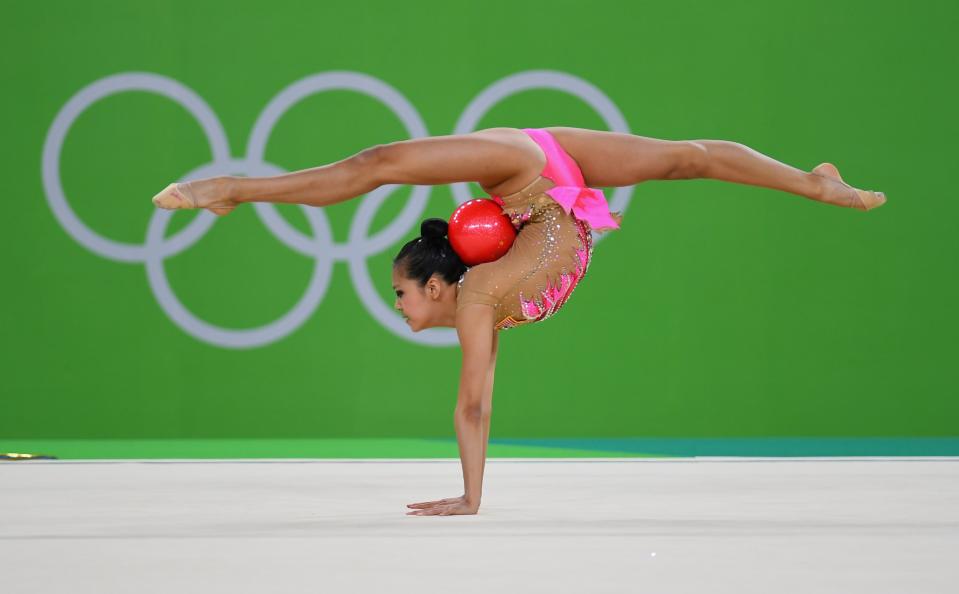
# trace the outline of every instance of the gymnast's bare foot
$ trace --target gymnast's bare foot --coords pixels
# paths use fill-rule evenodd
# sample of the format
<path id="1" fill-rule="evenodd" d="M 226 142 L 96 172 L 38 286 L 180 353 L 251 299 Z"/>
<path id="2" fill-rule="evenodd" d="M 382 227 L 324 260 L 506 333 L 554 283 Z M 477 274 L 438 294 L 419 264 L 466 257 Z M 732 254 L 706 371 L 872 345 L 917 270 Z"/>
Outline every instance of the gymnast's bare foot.
<path id="1" fill-rule="evenodd" d="M 221 176 L 187 182 L 170 184 L 162 191 L 153 197 L 152 202 L 158 207 L 171 210 L 176 209 L 184 209 L 203 208 L 220 216 L 228 215 L 238 204 L 230 198 L 232 180 L 227 176 Z"/>
<path id="2" fill-rule="evenodd" d="M 824 179 L 821 201 L 839 206 L 859 209 L 866 211 L 885 204 L 886 198 L 884 193 L 857 189 L 850 186 L 843 181 L 836 167 L 830 163 L 823 163 L 812 169 L 812 173 Z"/>

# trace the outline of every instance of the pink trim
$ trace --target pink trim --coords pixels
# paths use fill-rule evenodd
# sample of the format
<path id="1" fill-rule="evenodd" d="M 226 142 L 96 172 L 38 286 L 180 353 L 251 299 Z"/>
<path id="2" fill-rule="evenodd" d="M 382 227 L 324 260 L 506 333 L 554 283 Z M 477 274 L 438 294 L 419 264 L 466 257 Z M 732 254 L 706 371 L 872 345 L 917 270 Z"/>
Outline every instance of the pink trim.
<path id="1" fill-rule="evenodd" d="M 547 163 L 540 175 L 553 181 L 555 186 L 545 192 L 565 209 L 563 210 L 568 213 L 572 212 L 576 218 L 587 221 L 592 228 L 607 228 L 620 229 L 619 225 L 610 213 L 608 204 L 602 190 L 586 187 L 582 173 L 577 164 L 548 131 L 541 129 L 527 128 L 522 130 L 536 142 L 545 153 Z"/>
<path id="2" fill-rule="evenodd" d="M 521 310 L 528 321 L 540 321 L 549 317 L 559 310 L 568 299 L 588 269 L 592 247 L 592 238 L 587 225 L 581 222 L 577 222 L 578 234 L 582 242 L 582 248 L 575 248 L 578 259 L 574 270 L 570 273 L 561 274 L 557 285 L 547 280 L 547 285 L 539 295 L 526 298 L 522 293 L 519 295 Z"/>

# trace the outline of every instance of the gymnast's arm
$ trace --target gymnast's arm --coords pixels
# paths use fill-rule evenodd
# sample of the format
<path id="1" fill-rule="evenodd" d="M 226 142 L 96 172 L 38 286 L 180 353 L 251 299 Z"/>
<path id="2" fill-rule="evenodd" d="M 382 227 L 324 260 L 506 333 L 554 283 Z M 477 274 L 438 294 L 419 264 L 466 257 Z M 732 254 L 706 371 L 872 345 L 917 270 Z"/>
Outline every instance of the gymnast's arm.
<path id="1" fill-rule="evenodd" d="M 498 341 L 499 331 L 493 331 L 493 339 L 492 352 L 485 380 L 482 404 L 483 434 L 482 440 L 483 446 L 483 453 L 482 458 L 484 461 L 483 470 L 485 470 L 485 463 L 488 445 L 489 436 L 492 411 L 492 405 L 493 387 L 498 346 Z M 483 474 L 481 471 L 481 482 Z"/>
<path id="2" fill-rule="evenodd" d="M 492 369 L 495 362 L 494 348 L 496 343 L 494 324 L 494 308 L 484 304 L 467 304 L 458 310 L 456 316 L 456 328 L 462 352 L 462 363 L 457 403 L 454 415 L 454 421 L 460 453 L 464 482 L 465 502 L 476 510 L 480 507 L 488 424 L 491 412 Z"/>

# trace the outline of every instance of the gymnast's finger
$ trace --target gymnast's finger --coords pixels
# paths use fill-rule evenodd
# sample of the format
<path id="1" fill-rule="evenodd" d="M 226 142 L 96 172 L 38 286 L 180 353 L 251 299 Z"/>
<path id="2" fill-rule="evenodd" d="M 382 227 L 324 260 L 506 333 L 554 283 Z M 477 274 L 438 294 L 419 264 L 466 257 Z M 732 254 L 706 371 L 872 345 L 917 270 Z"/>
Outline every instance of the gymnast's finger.
<path id="1" fill-rule="evenodd" d="M 444 499 L 432 501 L 415 503 L 411 504 L 407 504 L 407 507 L 414 508 L 425 507 L 429 507 L 434 505 L 447 503 L 452 501 L 456 498 L 446 498 Z"/>

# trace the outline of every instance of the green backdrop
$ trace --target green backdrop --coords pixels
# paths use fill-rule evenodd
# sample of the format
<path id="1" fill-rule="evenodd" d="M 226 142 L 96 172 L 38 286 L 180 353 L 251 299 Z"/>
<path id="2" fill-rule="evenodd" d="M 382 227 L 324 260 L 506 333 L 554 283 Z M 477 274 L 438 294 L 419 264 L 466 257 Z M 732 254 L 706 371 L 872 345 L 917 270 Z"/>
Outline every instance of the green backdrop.
<path id="1" fill-rule="evenodd" d="M 201 125 L 183 104 L 155 92 L 134 90 L 106 95 L 76 113 L 68 128 L 54 130 L 67 105 L 104 80 L 162 80 L 199 98 L 222 128 L 233 175 L 252 171 L 247 148 L 264 108 L 292 84 L 326 73 L 348 73 L 387 87 L 409 104 L 429 135 L 452 134 L 472 101 L 509 77 L 550 76 L 599 91 L 634 134 L 669 139 L 735 140 L 804 170 L 831 160 L 852 185 L 887 192 L 888 204 L 871 212 L 842 209 L 781 192 L 709 180 L 648 182 L 634 187 L 622 228 L 598 242 L 588 275 L 563 310 L 545 322 L 502 332 L 496 382 L 492 436 L 499 439 L 726 438 L 956 438 L 959 409 L 956 386 L 957 203 L 952 191 L 957 126 L 956 3 L 800 2 L 538 2 L 196 3 L 183 0 L 154 6 L 121 2 L 9 4 L 3 40 L 4 209 L 0 447 L 48 439 L 301 438 L 452 438 L 460 354 L 455 345 L 424 344 L 392 332 L 365 307 L 347 259 L 300 253 L 279 239 L 250 205 L 216 221 L 186 249 L 159 260 L 170 289 L 190 315 L 208 325 L 207 340 L 190 332 L 162 307 L 142 256 L 155 210 L 149 198 L 169 183 L 211 164 L 211 147 Z M 266 139 L 262 166 L 288 172 L 339 160 L 371 145 L 410 137 L 398 115 L 368 94 L 341 89 L 317 93 L 288 106 Z M 566 125 L 608 130 L 609 122 L 583 97 L 553 88 L 528 88 L 494 104 L 475 127 Z M 308 291 L 314 272 L 328 281 L 319 302 L 277 339 L 238 348 L 215 343 L 216 330 L 256 329 L 284 317 Z M 418 225 L 407 225 L 396 242 L 361 257 L 384 308 L 391 307 L 390 260 L 402 243 L 418 234 Z M 356 252 L 363 240 L 349 237 L 361 200 L 324 209 L 331 240 Z M 95 239 L 74 237 L 54 212 L 52 172 L 78 222 L 117 248 L 111 258 L 96 250 Z M 407 205 L 411 187 L 388 194 L 372 220 L 372 232 L 385 229 Z M 452 187 L 438 186 L 417 218 L 448 217 L 455 205 Z M 275 211 L 306 240 L 314 235 L 304 209 L 285 205 Z M 177 212 L 164 233 L 168 237 L 189 228 L 196 213 Z M 55 171 L 43 168 L 55 134 L 62 135 Z"/>

